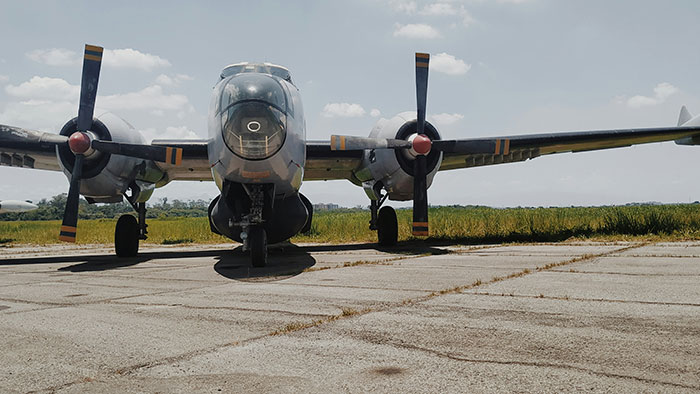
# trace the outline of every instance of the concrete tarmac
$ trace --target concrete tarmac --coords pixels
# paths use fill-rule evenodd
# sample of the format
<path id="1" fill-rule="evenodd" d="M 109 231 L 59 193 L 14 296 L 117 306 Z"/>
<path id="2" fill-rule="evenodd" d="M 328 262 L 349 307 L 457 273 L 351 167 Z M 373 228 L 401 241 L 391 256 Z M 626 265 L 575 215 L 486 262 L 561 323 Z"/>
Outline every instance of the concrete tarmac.
<path id="1" fill-rule="evenodd" d="M 116 259 L 108 246 L 0 247 L 0 392 L 368 392 L 558 392 L 562 391 L 665 392 L 700 392 L 700 243 L 574 243 L 519 245 L 448 246 L 424 244 L 379 251 L 372 245 L 288 245 L 272 249 L 269 268 L 251 268 L 245 255 L 228 245 L 145 246 L 137 259 Z"/>

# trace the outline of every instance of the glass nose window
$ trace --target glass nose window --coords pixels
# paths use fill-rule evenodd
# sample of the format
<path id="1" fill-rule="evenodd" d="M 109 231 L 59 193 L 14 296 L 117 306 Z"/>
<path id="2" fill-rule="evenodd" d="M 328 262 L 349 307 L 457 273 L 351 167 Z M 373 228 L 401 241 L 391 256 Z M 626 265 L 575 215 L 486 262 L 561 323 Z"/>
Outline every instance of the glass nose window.
<path id="1" fill-rule="evenodd" d="M 269 76 L 258 74 L 238 74 L 227 81 L 221 96 L 221 112 L 222 131 L 225 143 L 237 155 L 246 159 L 257 160 L 272 156 L 282 147 L 286 134 L 286 121 L 287 99 L 283 89 L 275 79 Z"/>
<path id="2" fill-rule="evenodd" d="M 284 143 L 286 118 L 284 114 L 271 105 L 256 101 L 248 101 L 233 105 L 222 114 L 222 125 L 224 138 L 227 145 L 238 156 L 248 159 L 263 159 L 271 156 L 279 150 Z"/>

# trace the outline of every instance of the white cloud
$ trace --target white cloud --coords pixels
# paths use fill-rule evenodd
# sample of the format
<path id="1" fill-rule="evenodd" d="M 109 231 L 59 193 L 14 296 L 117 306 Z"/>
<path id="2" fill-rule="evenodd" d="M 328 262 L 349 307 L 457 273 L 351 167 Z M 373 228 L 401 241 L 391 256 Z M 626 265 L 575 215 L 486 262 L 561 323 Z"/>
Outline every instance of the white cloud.
<path id="1" fill-rule="evenodd" d="M 169 126 L 164 129 L 148 128 L 138 130 L 143 136 L 145 140 L 149 143 L 155 139 L 197 139 L 202 138 L 193 131 L 189 129 L 185 126 Z"/>
<path id="2" fill-rule="evenodd" d="M 189 81 L 193 79 L 193 78 L 187 75 L 183 74 L 177 74 L 173 76 L 169 76 L 164 74 L 161 74 L 156 77 L 155 82 L 160 85 L 167 86 L 176 86 L 180 85 L 184 81 Z"/>
<path id="3" fill-rule="evenodd" d="M 450 75 L 462 75 L 467 73 L 471 69 L 471 64 L 466 64 L 462 59 L 456 59 L 455 56 L 444 53 L 439 53 L 431 58 L 430 63 L 430 68 L 432 70 Z"/>
<path id="4" fill-rule="evenodd" d="M 373 117 L 379 117 L 381 114 L 380 110 L 375 108 L 370 111 L 370 116 Z"/>
<path id="5" fill-rule="evenodd" d="M 447 113 L 442 113 L 438 114 L 434 114 L 429 116 L 429 120 L 439 126 L 444 126 L 453 124 L 463 119 L 465 115 L 455 113 L 451 114 Z"/>
<path id="6" fill-rule="evenodd" d="M 144 88 L 140 91 L 123 94 L 118 94 L 98 97 L 97 104 L 101 107 L 111 110 L 181 110 L 188 109 L 189 101 L 186 96 L 178 94 L 164 94 L 161 86 L 155 85 Z"/>
<path id="7" fill-rule="evenodd" d="M 9 85 L 5 87 L 5 91 L 12 96 L 22 98 L 58 100 L 73 101 L 77 100 L 79 96 L 80 87 L 76 85 L 72 85 L 62 79 L 56 78 L 33 76 L 29 81 L 24 82 L 17 86 L 13 85 Z"/>
<path id="8" fill-rule="evenodd" d="M 395 24 L 395 30 L 393 34 L 394 37 L 416 38 L 425 39 L 433 39 L 441 37 L 441 34 L 436 29 L 429 25 L 425 24 L 405 24 L 407 25 Z"/>
<path id="9" fill-rule="evenodd" d="M 141 52 L 130 48 L 116 50 L 105 49 L 103 56 L 103 65 L 116 68 L 134 68 L 146 71 L 150 71 L 155 68 L 166 67 L 171 66 L 171 63 L 167 60 L 155 55 Z"/>
<path id="10" fill-rule="evenodd" d="M 172 64 L 167 60 L 155 55 L 144 53 L 134 49 L 127 48 L 125 49 L 105 49 L 103 55 L 103 65 L 107 67 L 122 68 L 134 68 L 146 71 L 150 71 L 156 68 L 168 67 Z M 52 66 L 64 66 L 79 65 L 82 61 L 80 53 L 63 48 L 53 48 L 49 49 L 38 49 L 29 52 L 25 55 L 34 61 Z"/>
<path id="11" fill-rule="evenodd" d="M 4 83 L 9 81 L 9 76 L 5 75 L 0 75 L 0 83 Z"/>
<path id="12" fill-rule="evenodd" d="M 636 108 L 661 104 L 665 102 L 667 98 L 679 91 L 679 89 L 667 82 L 661 82 L 654 89 L 654 96 L 648 96 L 636 95 L 626 100 L 627 107 Z M 616 99 L 617 102 L 624 100 L 624 96 Z"/>
<path id="13" fill-rule="evenodd" d="M 393 9 L 399 12 L 402 12 L 408 14 L 412 14 L 416 12 L 417 8 L 417 4 L 415 1 L 397 0 L 392 0 L 390 3 Z"/>
<path id="14" fill-rule="evenodd" d="M 182 111 L 193 112 L 192 108 L 187 97 L 180 94 L 164 94 L 162 86 L 154 85 L 138 91 L 121 94 L 98 96 L 96 102 L 97 106 L 110 110 L 148 110 L 155 114 L 159 111 Z M 78 102 L 80 91 L 79 85 L 72 85 L 62 79 L 36 76 L 18 85 L 9 85 L 5 87 L 5 91 L 12 96 L 23 99 L 63 101 Z M 174 80 L 179 80 L 177 76 Z"/>
<path id="15" fill-rule="evenodd" d="M 63 124 L 68 120 L 76 116 L 78 108 L 77 103 L 68 101 L 34 100 L 29 100 L 25 101 L 7 103 L 0 114 L 0 123 L 24 127 L 30 129 L 58 133 Z"/>
<path id="16" fill-rule="evenodd" d="M 360 117 L 364 116 L 366 112 L 361 105 L 352 103 L 330 103 L 325 105 L 321 114 L 325 117 L 331 118 L 334 117 Z"/>
<path id="17" fill-rule="evenodd" d="M 185 126 L 176 127 L 170 126 L 166 127 L 165 134 L 167 138 L 184 139 L 194 139 L 201 138 L 195 132 L 189 129 Z"/>
<path id="18" fill-rule="evenodd" d="M 424 6 L 420 13 L 423 15 L 446 16 L 453 15 L 457 15 L 458 11 L 452 4 L 448 3 L 432 3 Z"/>
<path id="19" fill-rule="evenodd" d="M 451 3 L 443 2 L 438 2 L 436 3 L 432 3 L 425 5 L 419 14 L 427 16 L 448 17 L 456 17 L 461 18 L 463 26 L 468 26 L 476 21 L 465 8 L 463 4 L 458 7 Z"/>
<path id="20" fill-rule="evenodd" d="M 53 66 L 62 66 L 79 65 L 81 60 L 79 53 L 63 48 L 52 48 L 50 49 L 37 49 L 26 53 L 27 57 L 36 62 Z"/>

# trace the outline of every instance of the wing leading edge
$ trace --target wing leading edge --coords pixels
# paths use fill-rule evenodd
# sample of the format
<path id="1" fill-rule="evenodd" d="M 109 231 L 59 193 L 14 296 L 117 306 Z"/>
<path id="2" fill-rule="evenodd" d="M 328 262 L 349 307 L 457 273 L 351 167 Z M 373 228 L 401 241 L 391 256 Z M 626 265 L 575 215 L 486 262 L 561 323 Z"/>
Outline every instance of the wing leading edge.
<path id="1" fill-rule="evenodd" d="M 64 142 L 66 137 L 51 133 L 41 132 L 12 126 L 0 125 L 0 165 L 48 170 L 61 171 L 56 154 L 56 141 Z M 154 140 L 151 145 L 175 148 L 182 148 L 182 160 L 180 165 L 156 162 L 155 164 L 165 173 L 167 181 L 182 180 L 212 181 L 212 179 L 208 157 L 206 140 Z"/>
<path id="2" fill-rule="evenodd" d="M 440 170 L 447 170 L 522 161 L 545 155 L 568 152 L 581 152 L 631 146 L 641 144 L 677 140 L 694 136 L 700 134 L 700 127 L 670 127 L 608 130 L 521 135 L 497 137 L 488 140 L 493 141 L 496 147 L 493 154 L 469 154 L 445 152 Z M 471 140 L 458 140 L 457 143 Z"/>
<path id="3" fill-rule="evenodd" d="M 520 135 L 446 141 L 432 141 L 441 145 L 444 155 L 439 171 L 522 161 L 550 154 L 569 152 L 581 152 L 631 146 L 641 144 L 686 139 L 693 137 L 700 137 L 700 126 L 691 127 L 670 127 L 623 129 Z M 345 179 L 357 184 L 356 172 L 362 169 L 363 150 L 331 150 L 331 141 L 308 141 L 307 146 L 307 157 L 304 180 L 322 180 Z M 464 153 L 465 149 L 461 149 L 461 145 L 466 146 L 484 145 L 493 147 L 493 153 Z"/>

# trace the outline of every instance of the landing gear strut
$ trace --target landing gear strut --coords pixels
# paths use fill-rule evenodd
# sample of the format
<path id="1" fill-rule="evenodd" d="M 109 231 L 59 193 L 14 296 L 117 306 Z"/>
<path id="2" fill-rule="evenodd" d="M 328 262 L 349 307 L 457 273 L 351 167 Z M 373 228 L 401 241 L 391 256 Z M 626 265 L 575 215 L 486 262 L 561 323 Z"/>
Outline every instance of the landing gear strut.
<path id="1" fill-rule="evenodd" d="M 378 200 L 371 200 L 370 208 L 371 212 L 370 229 L 377 231 L 378 239 L 378 244 L 381 246 L 393 246 L 397 244 L 398 236 L 398 224 L 395 210 L 389 206 L 381 207 L 388 195 L 384 195 Z"/>
<path id="2" fill-rule="evenodd" d="M 240 222 L 236 223 L 230 220 L 230 227 L 237 225 L 241 227 L 241 236 L 243 243 L 243 251 L 250 251 L 251 262 L 254 267 L 264 267 L 267 263 L 267 235 L 263 225 L 264 220 L 263 216 L 265 208 L 265 191 L 263 185 L 243 185 L 250 199 L 250 206 L 249 213 L 241 218 Z M 275 195 L 273 190 L 272 195 Z"/>

